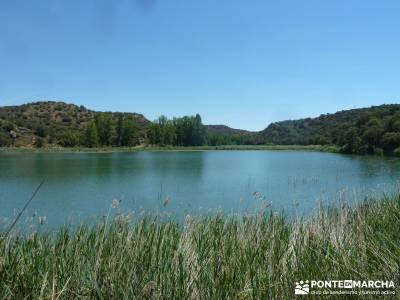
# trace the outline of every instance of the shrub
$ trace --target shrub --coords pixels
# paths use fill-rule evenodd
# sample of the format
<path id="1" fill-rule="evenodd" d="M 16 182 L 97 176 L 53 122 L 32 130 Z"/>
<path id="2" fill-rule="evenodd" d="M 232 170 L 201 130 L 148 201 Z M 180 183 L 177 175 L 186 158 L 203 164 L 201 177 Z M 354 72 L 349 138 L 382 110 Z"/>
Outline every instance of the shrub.
<path id="1" fill-rule="evenodd" d="M 8 121 L 2 121 L 1 127 L 6 131 L 8 132 L 12 130 L 15 130 L 15 125 L 12 123 Z"/>
<path id="2" fill-rule="evenodd" d="M 399 147 L 395 149 L 393 154 L 398 157 L 400 157 L 400 147 Z"/>
<path id="3" fill-rule="evenodd" d="M 387 150 L 390 151 L 400 146 L 400 132 L 389 132 L 385 134 L 382 139 L 382 143 Z"/>
<path id="4" fill-rule="evenodd" d="M 0 131 L 0 147 L 4 147 L 9 146 L 12 144 L 12 140 L 7 132 Z"/>
<path id="5" fill-rule="evenodd" d="M 35 131 L 36 135 L 38 135 L 40 137 L 46 137 L 48 131 L 46 127 L 46 126 L 42 125 L 44 124 L 40 124 L 36 127 Z"/>
<path id="6" fill-rule="evenodd" d="M 71 132 L 67 132 L 57 137 L 58 140 L 58 144 L 63 147 L 73 147 L 79 145 L 79 136 L 75 133 Z"/>
<path id="7" fill-rule="evenodd" d="M 374 149 L 374 154 L 379 156 L 383 156 L 384 154 L 384 152 L 382 148 L 377 147 L 375 148 Z"/>
<path id="8" fill-rule="evenodd" d="M 41 137 L 37 137 L 35 140 L 34 145 L 38 148 L 42 148 L 44 145 L 44 139 Z"/>
<path id="9" fill-rule="evenodd" d="M 62 119 L 62 122 L 67 123 L 68 123 L 72 122 L 72 118 L 68 116 L 64 116 Z"/>

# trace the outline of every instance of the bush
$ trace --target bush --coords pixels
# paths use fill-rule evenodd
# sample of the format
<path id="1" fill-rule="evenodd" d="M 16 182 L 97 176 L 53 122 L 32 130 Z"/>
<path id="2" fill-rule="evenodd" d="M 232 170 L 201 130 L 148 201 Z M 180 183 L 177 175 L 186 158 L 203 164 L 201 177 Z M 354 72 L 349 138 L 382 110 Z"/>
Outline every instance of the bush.
<path id="1" fill-rule="evenodd" d="M 4 147 L 9 146 L 12 144 L 12 140 L 9 135 L 8 133 L 0 131 L 0 147 Z"/>
<path id="2" fill-rule="evenodd" d="M 1 127 L 6 131 L 8 132 L 12 130 L 15 130 L 15 125 L 12 123 L 8 121 L 2 121 Z"/>
<path id="3" fill-rule="evenodd" d="M 57 137 L 58 140 L 58 144 L 63 147 L 73 147 L 79 145 L 79 136 L 76 134 L 71 132 L 67 132 Z"/>
<path id="4" fill-rule="evenodd" d="M 400 157 L 400 147 L 399 147 L 395 149 L 393 153 L 395 156 Z"/>
<path id="5" fill-rule="evenodd" d="M 44 145 L 44 139 L 41 137 L 37 137 L 35 140 L 34 145 L 38 148 L 42 148 Z"/>
<path id="6" fill-rule="evenodd" d="M 384 154 L 384 152 L 382 148 L 376 147 L 378 148 L 374 148 L 374 154 L 379 156 L 383 156 Z"/>
<path id="7" fill-rule="evenodd" d="M 46 127 L 46 126 L 42 125 L 44 124 L 40 124 L 36 127 L 35 131 L 36 135 L 38 135 L 40 137 L 46 137 L 48 131 Z"/>
<path id="8" fill-rule="evenodd" d="M 383 136 L 382 141 L 383 146 L 389 151 L 395 149 L 400 146 L 400 133 L 398 132 L 388 132 Z"/>
<path id="9" fill-rule="evenodd" d="M 356 153 L 357 153 L 365 155 L 366 154 L 371 153 L 370 148 L 369 149 L 368 145 L 361 145 L 358 149 L 353 152 Z"/>
<path id="10" fill-rule="evenodd" d="M 67 123 L 68 123 L 72 122 L 72 118 L 68 116 L 64 116 L 62 119 L 62 122 Z"/>

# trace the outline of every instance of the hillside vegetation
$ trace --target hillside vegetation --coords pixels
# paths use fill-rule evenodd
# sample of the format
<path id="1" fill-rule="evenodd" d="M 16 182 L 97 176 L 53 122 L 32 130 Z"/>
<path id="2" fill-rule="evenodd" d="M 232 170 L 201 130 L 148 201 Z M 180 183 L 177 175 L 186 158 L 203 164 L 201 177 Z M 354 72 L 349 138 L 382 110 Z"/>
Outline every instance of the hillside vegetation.
<path id="1" fill-rule="evenodd" d="M 112 144 L 116 138 L 117 133 L 115 130 L 119 119 L 123 118 L 127 131 L 129 126 L 137 129 L 133 138 L 139 139 L 144 137 L 146 128 L 150 122 L 143 115 L 134 113 L 97 112 L 88 109 L 83 106 L 79 106 L 62 102 L 47 101 L 45 102 L 38 102 L 15 106 L 0 107 L 0 146 L 34 146 L 41 147 L 46 144 L 55 144 L 66 147 L 70 147 L 88 143 L 87 136 L 94 122 L 100 127 L 98 131 L 105 130 L 109 126 L 109 136 L 105 137 L 99 133 L 103 139 L 104 144 Z"/>
<path id="2" fill-rule="evenodd" d="M 371 154 L 395 154 L 400 155 L 400 122 L 400 105 L 396 104 L 388 105 L 374 106 L 369 108 L 355 109 L 343 111 L 332 114 L 328 114 L 315 118 L 310 118 L 272 123 L 267 128 L 260 132 L 265 142 L 273 144 L 290 145 L 296 144 L 301 145 L 337 145 L 341 147 L 341 151 L 348 153 Z"/>
<path id="3" fill-rule="evenodd" d="M 0 107 L 0 147 L 19 146 L 40 148 L 44 146 L 81 147 L 101 147 L 105 146 L 124 147 L 130 147 L 138 145 L 177 146 L 191 146 L 241 144 L 254 144 L 251 138 L 256 135 L 246 131 L 233 129 L 226 126 L 214 125 L 207 126 L 203 125 L 200 115 L 182 117 L 169 119 L 163 115 L 151 123 L 143 115 L 134 113 L 104 112 L 91 111 L 83 106 L 78 106 L 61 102 L 48 101 L 46 102 L 38 102 L 15 106 Z"/>
<path id="4" fill-rule="evenodd" d="M 23 146 L 34 147 L 53 146 L 72 147 L 76 146 L 85 147 L 116 146 L 132 147 L 138 145 L 173 146 L 214 146 L 237 145 L 311 145 L 334 146 L 344 153 L 400 155 L 400 104 L 375 106 L 368 108 L 347 110 L 331 114 L 322 115 L 316 118 L 310 118 L 272 123 L 265 129 L 259 132 L 254 132 L 238 129 L 234 129 L 224 125 L 203 125 L 201 115 L 179 117 L 170 119 L 163 116 L 152 122 L 146 119 L 143 115 L 135 113 L 101 112 L 92 111 L 82 106 L 49 101 L 26 104 L 19 106 L 0 107 L 0 146 Z"/>
<path id="5" fill-rule="evenodd" d="M 259 145 L 264 144 L 264 140 L 262 136 L 257 133 L 259 132 L 253 132 L 245 130 L 232 128 L 225 125 L 206 125 L 207 131 L 207 144 L 211 146 L 232 145 Z"/>

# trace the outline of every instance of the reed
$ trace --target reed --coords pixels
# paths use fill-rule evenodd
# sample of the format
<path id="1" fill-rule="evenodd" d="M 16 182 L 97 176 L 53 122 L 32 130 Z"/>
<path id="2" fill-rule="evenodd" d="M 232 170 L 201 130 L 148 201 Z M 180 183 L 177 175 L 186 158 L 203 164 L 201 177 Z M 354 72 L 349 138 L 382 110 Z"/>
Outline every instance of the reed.
<path id="1" fill-rule="evenodd" d="M 44 299 L 96 298 L 101 299 L 294 299 L 294 281 L 309 279 L 329 280 L 338 279 L 368 280 L 373 279 L 392 280 L 396 281 L 396 292 L 399 296 L 400 244 L 400 196 L 376 200 L 370 200 L 356 206 L 341 205 L 321 209 L 318 215 L 307 219 L 290 220 L 281 215 L 266 211 L 253 215 L 234 217 L 219 215 L 198 218 L 187 216 L 184 224 L 161 222 L 149 217 L 132 221 L 122 216 L 114 220 L 91 227 L 82 226 L 75 230 L 66 228 L 50 234 L 40 233 L 7 237 L 0 246 L 0 297 L 7 299 L 37 298 Z"/>

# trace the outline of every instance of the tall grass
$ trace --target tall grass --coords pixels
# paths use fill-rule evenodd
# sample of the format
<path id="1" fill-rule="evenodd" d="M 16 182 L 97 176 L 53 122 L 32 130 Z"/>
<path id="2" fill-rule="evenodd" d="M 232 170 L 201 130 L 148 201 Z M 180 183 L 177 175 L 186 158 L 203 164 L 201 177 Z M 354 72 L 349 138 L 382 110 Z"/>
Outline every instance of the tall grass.
<path id="1" fill-rule="evenodd" d="M 399 295 L 398 275 L 400 268 L 400 197 L 365 202 L 356 207 L 341 206 L 322 209 L 318 215 L 310 219 L 289 221 L 283 216 L 266 212 L 251 216 L 237 217 L 216 216 L 199 218 L 187 217 L 183 226 L 173 222 L 161 223 L 154 219 L 144 218 L 133 223 L 122 217 L 116 220 L 93 227 L 81 227 L 76 230 L 62 228 L 55 234 L 36 234 L 9 237 L 0 244 L 0 297 L 12 299 L 29 298 L 55 299 L 66 298 L 130 299 L 294 299 L 294 283 L 299 280 L 310 279 L 326 280 L 341 279 L 367 280 L 371 279 L 394 280 Z"/>

